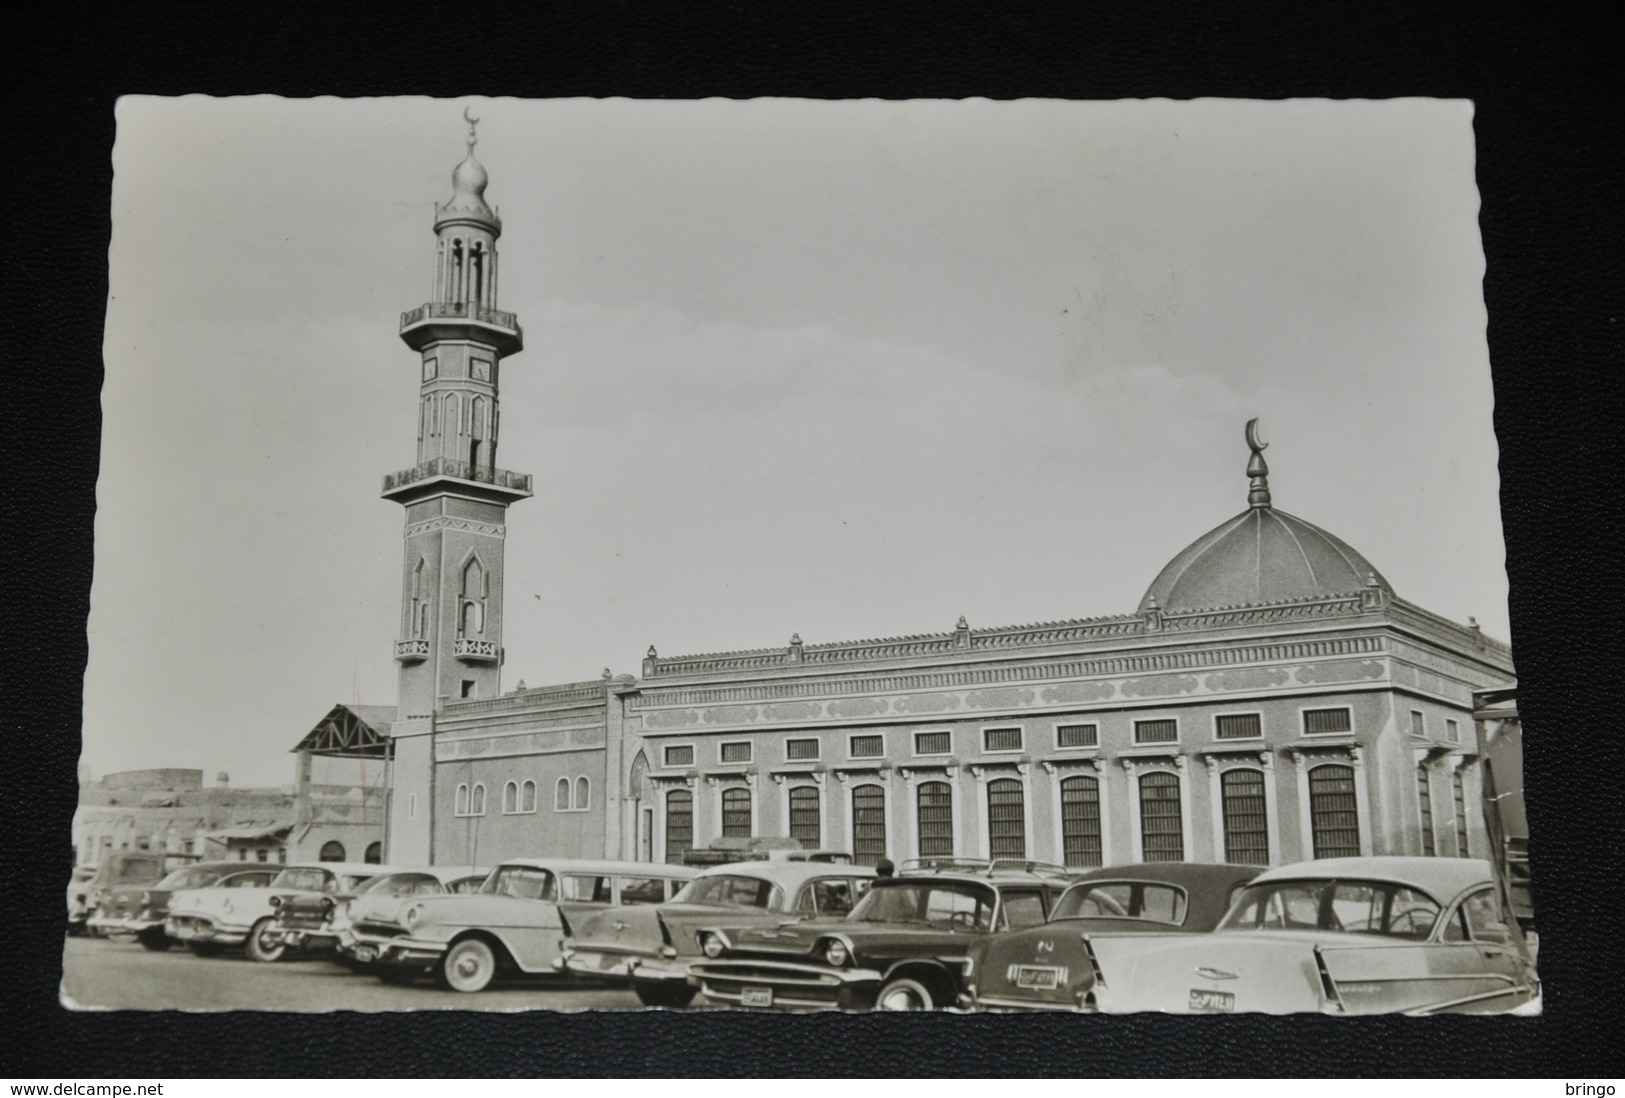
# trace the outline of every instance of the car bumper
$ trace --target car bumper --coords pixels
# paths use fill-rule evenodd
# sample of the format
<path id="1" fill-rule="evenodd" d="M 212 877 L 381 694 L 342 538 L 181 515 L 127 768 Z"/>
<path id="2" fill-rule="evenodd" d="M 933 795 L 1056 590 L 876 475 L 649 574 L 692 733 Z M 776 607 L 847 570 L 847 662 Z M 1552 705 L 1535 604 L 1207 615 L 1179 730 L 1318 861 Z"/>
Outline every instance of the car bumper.
<path id="1" fill-rule="evenodd" d="M 203 942 L 226 945 L 238 945 L 246 941 L 251 928 L 221 924 L 203 916 L 171 916 L 164 922 L 166 936 L 185 942 Z"/>
<path id="2" fill-rule="evenodd" d="M 689 965 L 674 958 L 665 958 L 643 954 L 567 949 L 554 962 L 555 969 L 577 975 L 632 982 L 671 984 L 685 984 L 689 982 Z"/>
<path id="3" fill-rule="evenodd" d="M 86 920 L 86 925 L 94 932 L 105 935 L 114 934 L 137 934 L 155 927 L 164 925 L 165 920 L 161 918 L 115 917 L 92 916 Z"/>
<path id="4" fill-rule="evenodd" d="M 421 967 L 438 962 L 445 954 L 449 947 L 447 942 L 431 941 L 407 937 L 400 937 L 382 940 L 375 943 L 359 938 L 354 949 L 351 953 L 356 959 L 388 966 Z M 371 946 L 377 950 L 377 956 L 368 958 L 363 951 L 364 946 Z"/>
<path id="5" fill-rule="evenodd" d="M 1076 1002 L 1037 1000 L 996 996 L 965 995 L 961 994 L 956 1004 L 959 1008 L 972 1011 L 1003 1012 L 1042 1012 L 1099 1013 L 1093 1006 L 1085 1006 Z"/>
<path id="6" fill-rule="evenodd" d="M 274 926 L 262 932 L 261 939 L 268 947 L 284 946 L 296 950 L 318 950 L 331 949 L 337 944 L 338 938 L 336 934 L 327 930 L 294 928 L 279 928 Z"/>
<path id="7" fill-rule="evenodd" d="M 830 967 L 787 962 L 722 959 L 698 962 L 691 966 L 690 973 L 707 1000 L 739 1006 L 759 1005 L 800 1009 L 855 1009 L 871 999 L 884 979 L 880 971 L 858 968 L 837 969 Z M 769 1002 L 759 1004 L 749 1001 L 766 991 Z"/>

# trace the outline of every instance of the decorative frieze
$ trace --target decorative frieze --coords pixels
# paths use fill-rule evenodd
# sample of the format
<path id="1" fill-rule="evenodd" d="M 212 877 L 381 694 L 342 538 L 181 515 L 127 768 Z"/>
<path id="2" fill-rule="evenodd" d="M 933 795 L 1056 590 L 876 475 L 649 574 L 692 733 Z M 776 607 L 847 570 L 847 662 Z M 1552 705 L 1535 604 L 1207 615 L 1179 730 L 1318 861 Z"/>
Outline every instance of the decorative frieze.
<path id="1" fill-rule="evenodd" d="M 406 536 L 410 537 L 439 530 L 453 530 L 497 537 L 506 537 L 506 525 L 479 522 L 469 519 L 441 516 L 409 525 L 405 529 Z"/>

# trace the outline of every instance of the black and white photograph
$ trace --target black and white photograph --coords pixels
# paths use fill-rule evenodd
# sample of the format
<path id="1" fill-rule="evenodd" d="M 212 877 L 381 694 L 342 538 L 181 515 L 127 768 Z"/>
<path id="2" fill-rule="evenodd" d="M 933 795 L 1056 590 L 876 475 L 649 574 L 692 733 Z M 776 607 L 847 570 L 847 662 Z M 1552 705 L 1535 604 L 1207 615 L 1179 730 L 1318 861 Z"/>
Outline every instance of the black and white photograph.
<path id="1" fill-rule="evenodd" d="M 94 573 L 60 1003 L 73 1011 L 869 1011 L 1367 1015 L 1540 1014 L 1544 1007 L 1498 477 L 1472 103 L 1463 99 L 864 101 L 128 96 L 117 103 Z"/>

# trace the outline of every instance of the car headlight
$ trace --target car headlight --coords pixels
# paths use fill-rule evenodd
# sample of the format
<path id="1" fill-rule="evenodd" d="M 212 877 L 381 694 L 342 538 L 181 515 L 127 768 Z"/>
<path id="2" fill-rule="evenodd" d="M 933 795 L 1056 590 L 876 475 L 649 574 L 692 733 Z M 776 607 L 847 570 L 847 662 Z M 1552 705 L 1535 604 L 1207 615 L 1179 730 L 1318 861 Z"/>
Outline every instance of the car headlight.
<path id="1" fill-rule="evenodd" d="M 834 967 L 843 967 L 849 958 L 849 952 L 844 943 L 837 940 L 829 943 L 824 955 L 827 963 Z"/>
<path id="2" fill-rule="evenodd" d="M 420 904 L 413 904 L 405 909 L 401 916 L 402 925 L 410 931 L 417 931 L 424 924 L 424 907 Z"/>
<path id="3" fill-rule="evenodd" d="M 723 943 L 719 935 L 706 933 L 702 935 L 701 948 L 706 957 L 714 959 L 720 956 L 723 950 Z"/>
<path id="4" fill-rule="evenodd" d="M 284 900 L 283 896 L 279 894 L 274 894 L 267 898 L 269 905 L 274 908 L 279 908 L 282 904 Z"/>

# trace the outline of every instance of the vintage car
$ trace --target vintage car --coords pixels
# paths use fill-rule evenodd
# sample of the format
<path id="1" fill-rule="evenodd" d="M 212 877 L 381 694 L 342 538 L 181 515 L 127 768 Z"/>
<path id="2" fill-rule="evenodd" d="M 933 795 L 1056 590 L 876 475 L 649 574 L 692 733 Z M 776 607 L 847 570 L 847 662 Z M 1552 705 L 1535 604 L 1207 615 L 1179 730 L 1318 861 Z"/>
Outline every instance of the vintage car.
<path id="1" fill-rule="evenodd" d="M 73 869 L 67 889 L 68 925 L 68 935 L 77 935 L 87 932 L 86 924 L 90 909 L 89 905 L 90 883 L 96 873 L 96 868 L 92 866 L 77 866 Z"/>
<path id="2" fill-rule="evenodd" d="M 718 920 L 697 931 L 703 958 L 689 969 L 703 996 L 710 1002 L 745 1007 L 773 1007 L 796 1010 L 929 1010 L 953 1007 L 962 991 L 966 961 L 970 949 L 983 935 L 1042 924 L 1070 880 L 1063 871 L 990 868 L 983 872 L 909 872 L 875 881 L 847 916 L 742 928 Z"/>
<path id="3" fill-rule="evenodd" d="M 355 971 L 370 971 L 377 952 L 376 946 L 356 937 L 356 922 L 393 921 L 399 910 L 416 897 L 429 895 L 464 894 L 478 891 L 490 871 L 482 868 L 434 866 L 382 874 L 363 884 L 354 897 L 341 901 L 334 897 L 304 895 L 291 898 L 279 907 L 275 928 L 293 949 L 331 949 L 334 959 Z"/>
<path id="4" fill-rule="evenodd" d="M 1538 1004 L 1539 983 L 1523 937 L 1505 909 L 1488 861 L 1441 857 L 1352 857 L 1304 862 L 1264 872 L 1243 889 L 1217 929 L 1211 934 L 1176 938 L 1151 935 L 1086 935 L 1095 972 L 1094 1007 L 1110 1014 L 1149 1010 L 1189 1013 L 1318 1011 L 1331 1014 L 1501 1012 Z"/>
<path id="5" fill-rule="evenodd" d="M 644 1005 L 676 1008 L 687 1005 L 696 994 L 689 982 L 688 964 L 702 956 L 694 933 L 701 925 L 774 925 L 801 918 L 843 916 L 876 875 L 872 868 L 830 862 L 771 859 L 711 867 L 702 872 L 669 902 L 655 907 L 604 912 L 577 923 L 560 960 L 560 967 L 574 974 L 629 986 Z"/>
<path id="6" fill-rule="evenodd" d="M 985 937 L 972 946 L 960 1007 L 976 1010 L 1087 1010 L 1094 979 L 1083 938 L 1085 934 L 1120 933 L 1204 933 L 1215 929 L 1241 888 L 1263 871 L 1263 867 L 1190 863 L 1149 863 L 1090 870 L 1078 877 L 1057 902 L 1046 924 Z"/>
<path id="7" fill-rule="evenodd" d="M 263 936 L 273 925 L 277 905 L 293 894 L 352 895 L 360 885 L 380 872 L 381 866 L 361 863 L 315 863 L 289 864 L 281 867 L 267 888 L 251 889 L 218 886 L 180 892 L 172 895 L 165 927 L 168 936 L 186 943 L 193 953 L 202 956 L 214 956 L 229 946 L 244 946 L 249 957 L 258 961 L 278 960 L 286 946 L 264 943 Z"/>
<path id="8" fill-rule="evenodd" d="M 409 983 L 429 971 L 443 988 L 464 992 L 482 991 L 500 974 L 552 975 L 570 929 L 600 908 L 662 903 L 696 874 L 688 867 L 638 862 L 561 859 L 511 859 L 495 867 L 476 893 L 422 896 L 403 906 L 393 918 L 372 915 L 354 925 L 358 949 L 364 943 L 377 949 L 374 970 L 385 983 Z"/>
<path id="9" fill-rule="evenodd" d="M 268 884 L 275 871 L 247 870 L 242 862 L 219 861 L 197 863 L 174 870 L 156 882 L 144 885 L 116 884 L 102 891 L 100 901 L 87 922 L 94 933 L 112 937 L 131 935 L 147 949 L 157 951 L 167 950 L 173 944 L 164 927 L 171 895 L 179 891 L 215 886 L 225 877 L 240 873 L 252 875 L 260 884 Z"/>
<path id="10" fill-rule="evenodd" d="M 199 859 L 194 855 L 148 850 L 144 851 L 126 851 L 105 854 L 84 887 L 86 917 L 83 922 L 83 928 L 95 934 L 98 930 L 88 919 L 109 892 L 116 887 L 144 887 L 154 885 L 172 870 L 196 863 Z M 75 929 L 70 922 L 70 933 Z"/>

